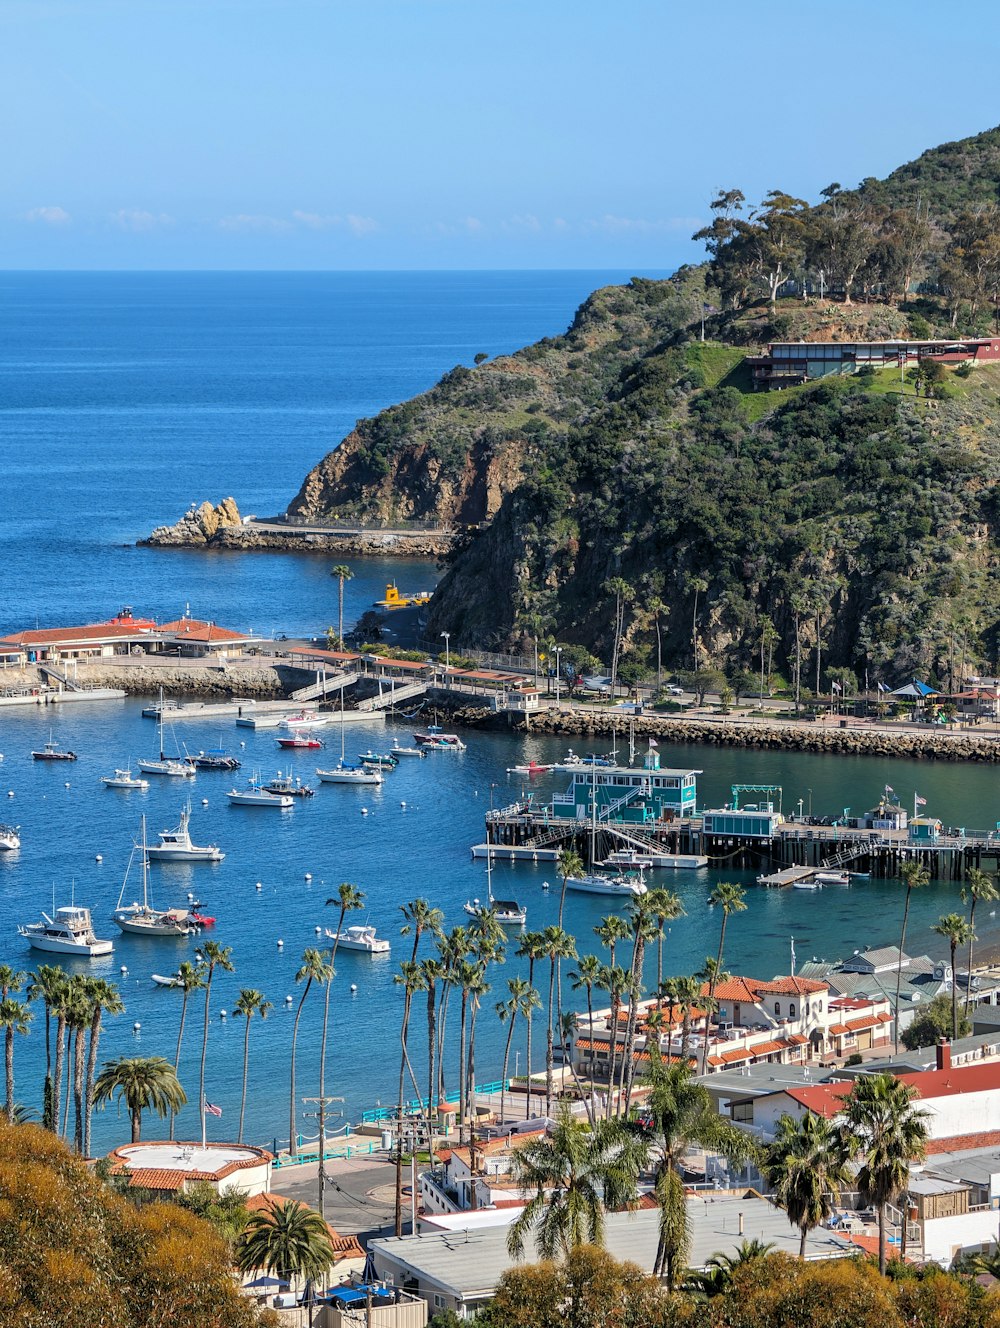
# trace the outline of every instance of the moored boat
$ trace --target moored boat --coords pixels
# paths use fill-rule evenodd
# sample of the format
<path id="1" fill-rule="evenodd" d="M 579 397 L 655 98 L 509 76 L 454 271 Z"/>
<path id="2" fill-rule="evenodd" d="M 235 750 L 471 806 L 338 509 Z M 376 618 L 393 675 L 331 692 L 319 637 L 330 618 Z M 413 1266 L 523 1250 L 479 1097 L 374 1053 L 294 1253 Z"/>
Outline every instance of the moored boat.
<path id="1" fill-rule="evenodd" d="M 301 730 L 291 735 L 278 737 L 276 742 L 281 749 L 321 749 L 323 745 L 322 741 L 309 730 Z"/>
<path id="2" fill-rule="evenodd" d="M 640 874 L 628 873 L 612 875 L 605 875 L 598 873 L 590 873 L 575 877 L 568 877 L 566 881 L 566 890 L 583 893 L 624 897 L 640 896 L 646 894 L 648 888 Z"/>
<path id="3" fill-rule="evenodd" d="M 141 838 L 139 844 L 134 844 L 120 892 L 118 903 L 112 916 L 115 923 L 122 931 L 130 934 L 156 938 L 172 938 L 194 934 L 197 928 L 184 909 L 156 910 L 150 902 L 148 875 L 148 850 L 146 842 L 146 823 L 144 815 L 141 820 Z M 136 852 L 140 853 L 142 876 L 142 902 L 135 901 L 127 906 L 123 904 L 131 867 Z"/>
<path id="4" fill-rule="evenodd" d="M 268 791 L 257 779 L 250 781 L 248 786 L 245 790 L 232 789 L 227 795 L 231 805 L 288 809 L 294 805 L 294 798 L 286 794 L 276 794 Z"/>
<path id="5" fill-rule="evenodd" d="M 268 793 L 305 798 L 315 796 L 315 790 L 308 785 L 303 783 L 299 777 L 293 778 L 290 771 L 286 773 L 279 772 L 269 781 L 262 786 Z"/>
<path id="6" fill-rule="evenodd" d="M 215 845 L 198 846 L 192 842 L 189 831 L 191 809 L 190 804 L 181 810 L 179 825 L 173 829 L 159 832 L 159 843 L 148 847 L 146 851 L 149 860 L 164 862 L 221 862 L 226 855 Z"/>
<path id="7" fill-rule="evenodd" d="M 376 753 L 370 751 L 360 754 L 358 759 L 360 763 L 365 766 L 380 769 L 393 770 L 398 764 L 398 758 L 390 753 Z"/>
<path id="8" fill-rule="evenodd" d="M 181 986 L 181 980 L 179 974 L 169 975 L 161 975 L 153 972 L 151 979 L 154 984 L 163 987 L 177 987 Z"/>
<path id="9" fill-rule="evenodd" d="M 82 958 L 99 957 L 113 952 L 113 941 L 96 938 L 89 908 L 72 905 L 55 908 L 52 918 L 43 912 L 41 922 L 18 926 L 18 933 L 28 941 L 30 947 L 41 951 L 65 954 Z"/>
<path id="10" fill-rule="evenodd" d="M 143 790 L 149 788 L 149 781 L 132 775 L 130 767 L 123 769 L 116 769 L 113 776 L 102 776 L 101 781 L 107 788 L 122 789 L 136 789 Z"/>
<path id="11" fill-rule="evenodd" d="M 304 710 L 285 717 L 279 722 L 278 727 L 283 730 L 292 731 L 300 729 L 307 729 L 327 723 L 327 718 L 315 710 Z"/>
<path id="12" fill-rule="evenodd" d="M 338 949 L 357 951 L 374 955 L 388 953 L 391 949 L 389 940 L 377 938 L 375 926 L 367 924 L 347 926 L 339 933 L 326 928 L 325 933 L 327 939 L 337 945 Z"/>
<path id="13" fill-rule="evenodd" d="M 0 851 L 13 851 L 19 849 L 21 845 L 19 831 L 19 827 L 7 824 L 0 824 Z"/>
<path id="14" fill-rule="evenodd" d="M 817 872 L 814 878 L 815 882 L 820 885 L 842 886 L 846 886 L 850 885 L 850 874 L 846 872 L 840 872 L 839 871 L 821 871 Z"/>
<path id="15" fill-rule="evenodd" d="M 392 754 L 398 758 L 404 756 L 422 758 L 427 754 L 418 747 L 408 747 L 400 745 L 398 739 L 393 739 Z"/>
<path id="16" fill-rule="evenodd" d="M 381 770 L 352 765 L 342 760 L 330 769 L 316 769 L 316 774 L 322 783 L 365 785 L 380 785 L 383 781 Z"/>
<path id="17" fill-rule="evenodd" d="M 507 774 L 525 774 L 533 776 L 551 772 L 555 767 L 550 764 L 544 764 L 531 761 L 529 763 L 507 768 Z"/>
<path id="18" fill-rule="evenodd" d="M 466 745 L 457 735 L 444 733 L 439 725 L 428 726 L 427 732 L 413 734 L 414 740 L 423 750 L 445 750 L 462 751 L 466 750 Z"/>
<path id="19" fill-rule="evenodd" d="M 234 771 L 241 767 L 241 763 L 237 758 L 227 754 L 221 749 L 212 749 L 205 751 L 200 751 L 195 755 L 185 755 L 184 762 L 198 770 L 213 771 L 211 770 Z"/>
<path id="20" fill-rule="evenodd" d="M 42 750 L 32 750 L 31 755 L 34 760 L 51 762 L 58 761 L 74 761 L 78 759 L 77 754 L 71 750 L 62 751 L 53 739 L 50 731 L 50 738 Z"/>
<path id="21" fill-rule="evenodd" d="M 158 715 L 159 759 L 138 760 L 137 764 L 140 770 L 145 773 L 174 777 L 194 777 L 196 773 L 195 768 L 181 759 L 179 754 L 175 757 L 168 757 L 164 750 L 164 717 L 163 696 L 161 687 Z"/>

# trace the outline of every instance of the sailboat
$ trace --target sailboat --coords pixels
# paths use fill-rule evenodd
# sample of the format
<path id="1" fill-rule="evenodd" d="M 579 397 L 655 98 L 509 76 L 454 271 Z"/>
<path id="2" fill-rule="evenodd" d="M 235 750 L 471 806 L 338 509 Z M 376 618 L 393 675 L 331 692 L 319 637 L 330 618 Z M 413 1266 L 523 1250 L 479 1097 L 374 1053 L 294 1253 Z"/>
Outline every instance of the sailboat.
<path id="1" fill-rule="evenodd" d="M 148 878 L 148 853 L 146 839 L 146 820 L 144 815 L 141 819 L 141 843 L 133 845 L 113 919 L 122 931 L 130 934 L 155 937 L 177 937 L 195 934 L 198 929 L 185 910 L 158 911 L 150 904 Z M 141 852 L 142 870 L 142 903 L 136 902 L 124 906 L 123 902 L 134 855 L 137 850 Z"/>
<path id="2" fill-rule="evenodd" d="M 164 749 L 164 715 L 163 690 L 161 686 L 159 694 L 159 703 L 157 711 L 159 738 L 159 760 L 139 760 L 137 763 L 140 770 L 145 773 L 182 777 L 195 777 L 196 769 L 179 758 L 179 754 L 174 758 L 167 758 Z"/>
<path id="3" fill-rule="evenodd" d="M 379 785 L 384 781 L 380 769 L 348 764 L 345 759 L 345 731 L 343 689 L 341 689 L 341 757 L 336 766 L 329 770 L 317 769 L 316 773 L 321 782 L 328 783 L 359 785 Z"/>
<path id="4" fill-rule="evenodd" d="M 483 905 L 478 898 L 467 902 L 464 906 L 464 911 L 472 917 L 481 917 L 491 910 L 497 922 L 503 925 L 523 926 L 526 921 L 526 910 L 515 900 L 507 900 L 497 899 L 493 896 L 491 875 L 492 871 L 492 856 L 487 854 L 487 871 L 488 901 Z"/>

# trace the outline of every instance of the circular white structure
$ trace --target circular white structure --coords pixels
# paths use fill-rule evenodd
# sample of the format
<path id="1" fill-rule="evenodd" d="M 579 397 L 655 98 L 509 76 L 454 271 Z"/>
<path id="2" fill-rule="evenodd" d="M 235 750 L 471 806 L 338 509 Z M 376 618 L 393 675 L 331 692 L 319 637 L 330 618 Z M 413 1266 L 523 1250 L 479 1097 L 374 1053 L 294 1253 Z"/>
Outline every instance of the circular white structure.
<path id="1" fill-rule="evenodd" d="M 107 1155 L 111 1173 L 121 1177 L 128 1176 L 130 1186 L 168 1193 L 182 1192 L 187 1186 L 201 1182 L 208 1182 L 221 1194 L 236 1188 L 251 1196 L 269 1191 L 272 1155 L 267 1149 L 228 1143 L 210 1143 L 203 1149 L 199 1142 L 154 1141 L 120 1146 Z"/>

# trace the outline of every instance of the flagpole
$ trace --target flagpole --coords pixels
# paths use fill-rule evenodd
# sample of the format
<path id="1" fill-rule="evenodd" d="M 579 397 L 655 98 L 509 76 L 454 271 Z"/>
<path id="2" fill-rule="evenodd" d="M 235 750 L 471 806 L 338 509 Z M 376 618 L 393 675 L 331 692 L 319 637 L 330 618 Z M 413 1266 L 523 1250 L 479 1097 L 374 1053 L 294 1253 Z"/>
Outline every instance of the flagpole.
<path id="1" fill-rule="evenodd" d="M 917 817 L 917 812 L 918 808 L 917 797 L 918 796 L 916 791 L 914 791 L 914 800 L 913 819 L 915 820 Z"/>
<path id="2" fill-rule="evenodd" d="M 202 1150 L 206 1152 L 207 1144 L 206 1140 L 207 1118 L 206 1103 L 207 1099 L 203 1099 L 201 1107 L 202 1141 Z"/>

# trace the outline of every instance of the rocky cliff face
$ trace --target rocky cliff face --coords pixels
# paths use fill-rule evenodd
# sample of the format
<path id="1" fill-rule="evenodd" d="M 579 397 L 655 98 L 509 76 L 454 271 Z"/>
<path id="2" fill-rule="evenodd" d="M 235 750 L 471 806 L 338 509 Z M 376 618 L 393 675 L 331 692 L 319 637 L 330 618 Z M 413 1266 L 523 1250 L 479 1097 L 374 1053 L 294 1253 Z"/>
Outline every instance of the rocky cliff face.
<path id="1" fill-rule="evenodd" d="M 231 496 L 214 506 L 206 500 L 198 507 L 192 506 L 184 516 L 173 525 L 157 527 L 148 539 L 141 543 L 160 546 L 199 547 L 218 541 L 223 532 L 242 528 L 242 519 L 236 503 Z"/>

